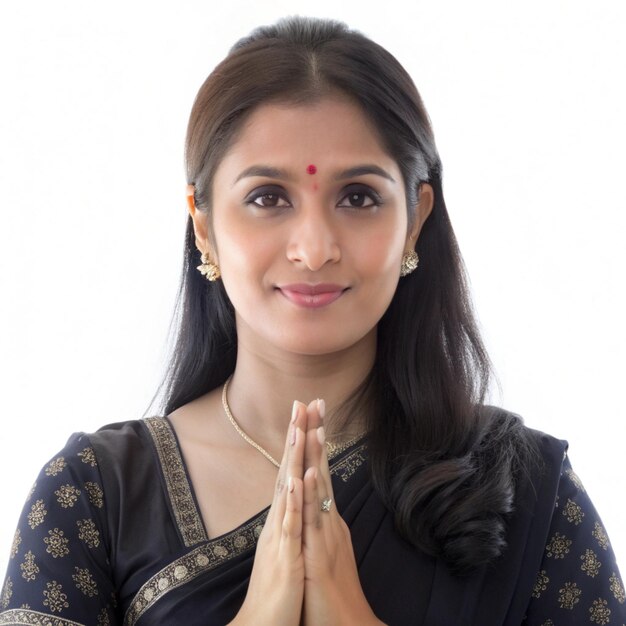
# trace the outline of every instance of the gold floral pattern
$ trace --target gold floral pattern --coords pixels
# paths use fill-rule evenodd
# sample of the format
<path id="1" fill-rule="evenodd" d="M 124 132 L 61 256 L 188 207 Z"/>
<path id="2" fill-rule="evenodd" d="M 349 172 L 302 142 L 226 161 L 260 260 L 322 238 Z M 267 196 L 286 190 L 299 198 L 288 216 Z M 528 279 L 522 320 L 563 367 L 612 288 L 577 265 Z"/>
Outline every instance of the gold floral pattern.
<path id="1" fill-rule="evenodd" d="M 168 494 L 177 524 L 183 538 L 185 546 L 189 547 L 207 540 L 205 528 L 195 503 L 175 436 L 167 420 L 157 417 L 150 417 L 143 420 L 153 440 L 159 459 Z"/>
<path id="2" fill-rule="evenodd" d="M 12 543 L 10 553 L 10 558 L 13 559 L 17 555 L 20 545 L 22 541 L 20 528 L 18 528 L 15 533 Z"/>
<path id="3" fill-rule="evenodd" d="M 550 619 L 549 619 L 544 622 L 543 623 L 541 626 L 555 626 L 553 621 Z"/>
<path id="4" fill-rule="evenodd" d="M 54 580 L 47 583 L 46 588 L 43 593 L 44 596 L 43 605 L 48 607 L 53 612 L 60 612 L 65 608 L 69 608 L 69 604 L 67 601 L 67 594 L 63 593 L 61 584 Z"/>
<path id="5" fill-rule="evenodd" d="M 77 501 L 81 491 L 72 485 L 67 484 L 62 486 L 54 492 L 57 497 L 57 502 L 64 508 L 72 508 Z"/>
<path id="6" fill-rule="evenodd" d="M 99 547 L 100 541 L 100 536 L 93 520 L 89 519 L 77 520 L 77 524 L 79 531 L 79 538 L 91 548 Z"/>
<path id="7" fill-rule="evenodd" d="M 86 482 L 84 487 L 88 495 L 89 500 L 92 505 L 98 508 L 102 508 L 103 504 L 103 492 L 101 488 L 97 483 L 93 482 Z"/>
<path id="8" fill-rule="evenodd" d="M 575 604 L 579 602 L 582 591 L 578 588 L 576 583 L 566 582 L 563 588 L 559 589 L 559 596 L 558 600 L 561 608 L 571 610 L 573 609 Z"/>
<path id="9" fill-rule="evenodd" d="M 93 448 L 89 446 L 83 449 L 78 455 L 81 459 L 83 463 L 90 465 L 92 467 L 97 467 L 97 462 Z"/>
<path id="10" fill-rule="evenodd" d="M 624 587 L 622 582 L 617 574 L 614 571 L 609 579 L 610 585 L 610 589 L 617 601 L 622 605 L 626 600 L 626 595 Z"/>
<path id="11" fill-rule="evenodd" d="M 8 576 L 3 586 L 2 590 L 0 594 L 0 607 L 4 609 L 8 607 L 11 597 L 13 592 L 12 591 L 13 583 L 10 576 Z"/>
<path id="12" fill-rule="evenodd" d="M 557 559 L 562 559 L 569 553 L 569 549 L 572 543 L 572 541 L 565 536 L 556 531 L 546 547 L 546 552 L 547 556 Z"/>
<path id="13" fill-rule="evenodd" d="M 585 514 L 582 510 L 582 508 L 573 501 L 568 498 L 565 506 L 563 509 L 563 514 L 569 522 L 577 526 L 582 523 Z"/>
<path id="14" fill-rule="evenodd" d="M 560 505 L 553 513 L 544 558 L 532 592 L 532 598 L 522 624 L 528 626 L 535 624 L 569 623 L 626 626 L 626 614 L 620 602 L 626 603 L 626 594 L 616 568 L 615 559 L 605 530 L 597 515 L 576 474 L 572 471 L 566 458 L 558 488 L 561 496 Z"/>
<path id="15" fill-rule="evenodd" d="M 110 626 L 110 622 L 107 609 L 103 608 L 99 613 L 97 619 L 97 626 Z"/>
<path id="16" fill-rule="evenodd" d="M 62 456 L 55 459 L 48 464 L 44 471 L 47 476 L 55 476 L 62 472 L 67 465 L 65 458 Z"/>
<path id="17" fill-rule="evenodd" d="M 63 531 L 55 528 L 47 532 L 49 536 L 42 539 L 47 546 L 46 551 L 54 558 L 61 558 L 69 554 L 69 550 L 68 546 L 69 542 L 65 536 Z"/>
<path id="18" fill-rule="evenodd" d="M 0 614 L 0 626 L 13 626 L 17 625 L 24 626 L 84 626 L 77 622 L 52 615 L 30 610 L 30 608 L 27 604 L 19 609 L 14 609 Z"/>
<path id="19" fill-rule="evenodd" d="M 600 547 L 605 550 L 608 550 L 609 544 L 610 546 L 608 536 L 604 528 L 600 522 L 596 521 L 594 526 L 594 530 L 591 535 L 596 539 Z"/>
<path id="20" fill-rule="evenodd" d="M 20 568 L 22 571 L 22 577 L 27 581 L 34 581 L 36 577 L 40 570 L 35 561 L 35 555 L 29 550 L 24 557 L 24 562 L 20 564 Z"/>
<path id="21" fill-rule="evenodd" d="M 593 601 L 592 605 L 589 609 L 590 617 L 590 621 L 597 624 L 602 625 L 608 624 L 610 620 L 610 616 L 611 612 L 607 605 L 607 601 L 600 598 Z"/>
<path id="22" fill-rule="evenodd" d="M 78 567 L 74 567 L 75 572 L 72 576 L 76 586 L 83 594 L 89 597 L 97 596 L 98 590 L 97 585 L 90 571 L 86 568 L 82 569 Z"/>
<path id="23" fill-rule="evenodd" d="M 540 597 L 542 592 L 545 591 L 550 580 L 545 570 L 542 570 L 538 573 L 536 581 L 533 587 L 532 596 L 536 598 Z"/>
<path id="24" fill-rule="evenodd" d="M 585 572 L 589 576 L 593 578 L 598 574 L 601 564 L 596 555 L 591 549 L 586 549 L 584 554 L 580 558 L 583 562 L 581 566 L 581 570 Z"/>
<path id="25" fill-rule="evenodd" d="M 34 529 L 43 522 L 46 515 L 47 515 L 47 511 L 44 505 L 43 499 L 39 499 L 31 506 L 31 510 L 27 516 L 27 520 L 30 527 Z"/>

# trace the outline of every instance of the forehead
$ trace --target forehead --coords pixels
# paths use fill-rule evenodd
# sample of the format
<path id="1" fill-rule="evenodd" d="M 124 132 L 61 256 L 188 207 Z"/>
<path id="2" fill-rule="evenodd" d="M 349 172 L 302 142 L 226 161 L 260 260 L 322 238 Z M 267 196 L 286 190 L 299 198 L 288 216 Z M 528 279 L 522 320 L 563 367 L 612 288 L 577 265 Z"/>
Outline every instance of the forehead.
<path id="1" fill-rule="evenodd" d="M 310 104 L 267 103 L 259 106 L 249 115 L 220 164 L 217 175 L 222 171 L 257 163 L 277 162 L 283 167 L 298 168 L 305 173 L 310 164 L 314 164 L 318 172 L 323 175 L 325 170 L 348 166 L 355 162 L 374 162 L 397 173 L 398 169 L 392 157 L 386 153 L 379 133 L 359 106 L 346 98 L 329 97 Z"/>

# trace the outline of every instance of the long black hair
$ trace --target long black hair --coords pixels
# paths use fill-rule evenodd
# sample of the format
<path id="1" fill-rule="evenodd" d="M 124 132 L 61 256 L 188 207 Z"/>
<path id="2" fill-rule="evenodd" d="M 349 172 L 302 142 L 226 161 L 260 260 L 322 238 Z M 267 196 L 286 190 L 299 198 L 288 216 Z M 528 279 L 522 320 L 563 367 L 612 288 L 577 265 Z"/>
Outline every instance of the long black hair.
<path id="1" fill-rule="evenodd" d="M 213 177 L 217 167 L 248 115 L 263 102 L 307 103 L 339 91 L 357 103 L 378 130 L 386 150 L 398 163 L 405 184 L 408 215 L 412 216 L 421 183 L 428 182 L 434 189 L 434 207 L 415 244 L 421 261 L 417 271 L 401 279 L 391 303 L 378 326 L 378 347 L 374 368 L 352 399 L 367 400 L 369 460 L 374 487 L 394 514 L 398 531 L 416 547 L 446 560 L 454 571 L 464 572 L 495 559 L 503 550 L 506 516 L 512 511 L 516 473 L 524 459 L 524 432 L 520 419 L 483 407 L 490 376 L 490 364 L 473 315 L 462 259 L 443 199 L 441 164 L 427 113 L 411 77 L 387 50 L 338 21 L 292 17 L 256 30 L 236 43 L 199 89 L 190 117 L 186 145 L 187 182 L 194 185 L 196 207 L 211 214 Z M 174 336 L 171 359 L 161 390 L 163 412 L 167 414 L 222 384 L 235 369 L 237 343 L 234 310 L 221 281 L 209 283 L 195 270 L 199 262 L 191 217 L 187 225 L 183 273 L 173 326 Z"/>

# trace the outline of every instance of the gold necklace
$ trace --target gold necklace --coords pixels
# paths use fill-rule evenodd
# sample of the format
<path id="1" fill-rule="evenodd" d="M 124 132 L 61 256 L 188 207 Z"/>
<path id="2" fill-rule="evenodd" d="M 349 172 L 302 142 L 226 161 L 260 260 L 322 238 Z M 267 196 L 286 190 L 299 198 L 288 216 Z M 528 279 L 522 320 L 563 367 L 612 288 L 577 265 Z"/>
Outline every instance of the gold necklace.
<path id="1" fill-rule="evenodd" d="M 231 375 L 224 384 L 222 392 L 222 402 L 224 410 L 229 420 L 239 435 L 249 444 L 257 450 L 271 462 L 275 467 L 279 468 L 280 464 L 261 446 L 249 437 L 241 428 L 234 418 L 230 409 L 227 399 L 227 389 L 232 377 Z"/>
<path id="2" fill-rule="evenodd" d="M 236 421 L 230 409 L 227 399 L 227 389 L 232 378 L 231 374 L 224 384 L 222 391 L 222 402 L 224 410 L 230 422 L 236 431 L 244 440 L 258 451 L 276 467 L 279 468 L 280 464 L 261 446 L 246 434 Z M 331 442 L 327 440 L 325 443 L 328 456 L 330 458 L 336 454 L 350 447 L 364 436 L 364 433 L 361 433 L 356 436 L 342 443 Z"/>

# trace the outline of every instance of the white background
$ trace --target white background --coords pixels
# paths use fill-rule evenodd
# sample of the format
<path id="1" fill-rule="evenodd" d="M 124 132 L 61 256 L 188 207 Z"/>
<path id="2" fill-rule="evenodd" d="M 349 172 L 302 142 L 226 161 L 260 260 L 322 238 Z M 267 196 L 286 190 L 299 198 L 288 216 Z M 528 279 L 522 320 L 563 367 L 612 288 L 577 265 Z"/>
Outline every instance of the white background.
<path id="1" fill-rule="evenodd" d="M 502 385 L 492 401 L 522 414 L 530 425 L 570 441 L 570 457 L 602 516 L 622 567 L 626 569 L 624 355 L 626 351 L 624 277 L 626 267 L 624 178 L 626 138 L 624 72 L 626 65 L 626 3 L 620 0 L 428 1 L 369 3 L 353 1 L 227 2 L 15 2 L 0 4 L 0 378 L 2 405 L 0 440 L 0 577 L 5 568 L 13 532 L 24 498 L 41 466 L 62 446 L 71 432 L 143 416 L 160 379 L 166 336 L 181 266 L 185 220 L 183 142 L 189 108 L 202 81 L 235 41 L 256 26 L 293 14 L 340 18 L 388 48 L 412 74 L 431 115 L 445 171 L 444 192 L 471 278 L 477 311 Z"/>

